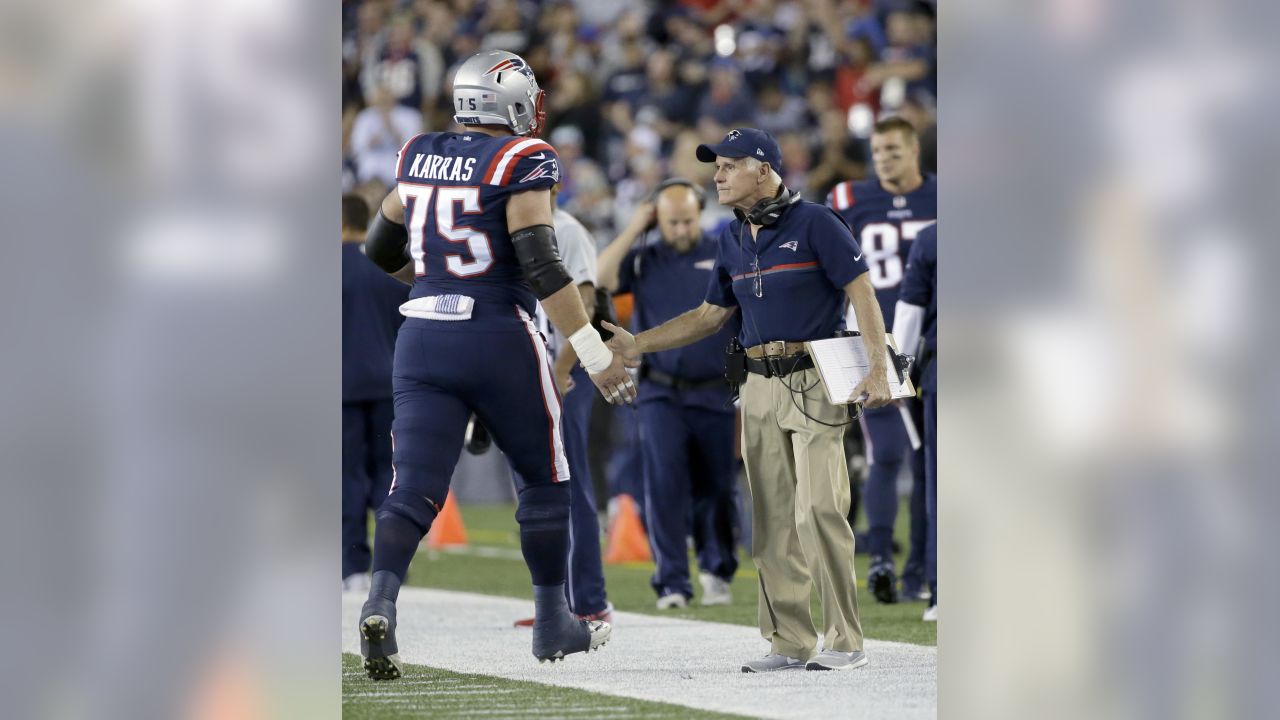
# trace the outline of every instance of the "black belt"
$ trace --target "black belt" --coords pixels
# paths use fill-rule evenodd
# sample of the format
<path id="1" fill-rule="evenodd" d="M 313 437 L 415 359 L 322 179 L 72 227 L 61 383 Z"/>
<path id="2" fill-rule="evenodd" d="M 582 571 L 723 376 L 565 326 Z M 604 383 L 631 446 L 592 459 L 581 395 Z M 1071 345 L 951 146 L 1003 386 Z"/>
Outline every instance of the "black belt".
<path id="1" fill-rule="evenodd" d="M 720 388 L 726 388 L 728 383 L 722 378 L 714 378 L 702 380 L 691 380 L 670 375 L 646 365 L 640 370 L 640 378 L 651 381 L 661 386 L 677 390 L 696 390 Z"/>
<path id="2" fill-rule="evenodd" d="M 790 373 L 809 369 L 814 367 L 813 359 L 807 353 L 785 357 L 768 357 L 760 359 L 746 358 L 746 366 L 748 371 L 768 378 L 773 377 L 784 377 Z"/>

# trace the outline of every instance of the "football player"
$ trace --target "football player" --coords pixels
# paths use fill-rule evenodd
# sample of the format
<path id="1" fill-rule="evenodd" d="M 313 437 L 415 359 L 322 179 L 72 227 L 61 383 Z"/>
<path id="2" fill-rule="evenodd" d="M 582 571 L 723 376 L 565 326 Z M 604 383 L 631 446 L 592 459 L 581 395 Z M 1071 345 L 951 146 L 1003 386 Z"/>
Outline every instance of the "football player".
<path id="1" fill-rule="evenodd" d="M 834 186 L 826 203 L 844 217 L 864 254 L 886 327 L 893 327 L 895 305 L 911 245 L 918 233 L 936 221 L 936 178 L 920 170 L 920 147 L 915 128 L 905 119 L 890 116 L 874 125 L 870 148 L 876 177 L 862 182 L 847 181 Z M 898 507 L 896 483 L 902 464 L 908 457 L 908 434 L 905 422 L 910 422 L 896 406 L 865 410 L 861 419 L 869 471 L 864 494 L 864 505 L 869 527 L 867 542 L 870 565 L 866 584 L 879 602 L 892 603 L 900 599 L 892 556 L 893 530 Z M 902 595 L 908 599 L 924 599 L 927 516 L 924 499 L 923 449 L 909 452 L 913 478 L 910 551 L 903 572 Z M 847 328 L 857 330 L 857 322 L 852 311 L 847 312 Z M 916 348 L 900 348 L 901 353 L 916 354 Z M 915 415 L 915 401 L 908 401 L 908 410 Z"/>
<path id="2" fill-rule="evenodd" d="M 454 120 L 467 132 L 429 132 L 410 139 L 398 156 L 396 188 L 386 196 L 366 238 L 366 254 L 386 271 L 412 285 L 394 357 L 393 484 L 376 517 L 372 585 L 359 622 L 366 671 L 373 680 L 399 678 L 395 601 L 415 550 L 444 503 L 470 414 L 475 413 L 520 474 L 517 512 L 522 550 L 532 578 L 535 605 L 532 650 L 540 662 L 600 647 L 611 634 L 607 622 L 578 620 L 569 611 L 564 588 L 569 539 L 570 475 L 561 435 L 561 403 L 545 343 L 532 321 L 536 302 L 540 302 L 554 326 L 569 340 L 592 382 L 611 403 L 631 403 L 636 390 L 625 369 L 591 325 L 578 292 L 557 253 L 550 189 L 561 178 L 558 157 L 552 146 L 536 137 L 544 121 L 543 93 L 525 60 L 507 51 L 483 51 L 462 62 L 453 81 Z"/>

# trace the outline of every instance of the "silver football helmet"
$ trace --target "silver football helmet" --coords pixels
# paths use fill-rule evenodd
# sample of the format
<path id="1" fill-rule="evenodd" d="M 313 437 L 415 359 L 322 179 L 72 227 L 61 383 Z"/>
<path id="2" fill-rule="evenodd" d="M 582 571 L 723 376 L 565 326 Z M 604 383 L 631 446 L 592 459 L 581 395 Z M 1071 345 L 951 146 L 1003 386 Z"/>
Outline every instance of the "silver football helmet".
<path id="1" fill-rule="evenodd" d="M 537 136 L 544 124 L 545 114 L 543 103 L 545 92 L 540 89 L 533 72 L 522 58 L 514 53 L 497 50 L 490 50 L 475 54 L 460 65 L 453 80 L 454 120 L 461 125 L 493 124 L 508 127 L 516 135 Z"/>

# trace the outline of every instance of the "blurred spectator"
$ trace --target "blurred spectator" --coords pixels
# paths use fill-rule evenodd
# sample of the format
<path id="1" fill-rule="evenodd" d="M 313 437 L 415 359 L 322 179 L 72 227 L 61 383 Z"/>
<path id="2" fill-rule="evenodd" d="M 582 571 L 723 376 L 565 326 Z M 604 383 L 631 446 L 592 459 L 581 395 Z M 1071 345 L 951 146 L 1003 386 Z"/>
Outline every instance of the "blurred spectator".
<path id="1" fill-rule="evenodd" d="M 871 43 L 864 38 L 854 38 L 846 42 L 835 75 L 835 104 L 847 114 L 853 106 L 865 106 L 873 117 L 878 116 L 879 97 L 873 84 L 871 70 L 875 57 Z"/>
<path id="2" fill-rule="evenodd" d="M 605 81 L 603 87 L 603 104 L 604 114 L 612 130 L 621 136 L 630 132 L 633 126 L 633 117 L 637 106 L 646 93 L 646 78 L 644 49 L 638 37 L 623 39 L 619 54 L 619 66 Z"/>
<path id="3" fill-rule="evenodd" d="M 891 80 L 906 84 L 900 89 L 890 87 L 884 88 L 896 94 L 901 93 L 902 99 L 909 98 L 928 105 L 933 105 L 936 101 L 935 51 L 932 45 L 932 22 L 914 9 L 902 9 L 889 13 L 886 28 L 888 44 L 881 53 L 881 62 L 871 68 L 862 81 L 870 87 L 885 87 Z M 889 109 L 896 109 L 902 100 L 882 96 L 882 103 Z"/>
<path id="4" fill-rule="evenodd" d="M 710 75 L 710 86 L 700 105 L 698 113 L 699 130 L 705 137 L 720 137 L 731 128 L 755 125 L 755 104 L 750 94 L 742 87 L 740 70 L 730 61 L 718 60 L 713 65 Z"/>
<path id="5" fill-rule="evenodd" d="M 560 73 L 548 93 L 546 104 L 548 126 L 552 128 L 568 125 L 576 127 L 582 135 L 582 147 L 585 153 L 594 159 L 600 159 L 600 114 L 599 105 L 592 91 L 591 81 L 585 73 L 574 71 L 566 71 Z M 552 141 L 553 146 L 560 147 Z"/>
<path id="6" fill-rule="evenodd" d="M 396 175 L 396 156 L 402 146 L 413 136 L 422 131 L 422 114 L 417 109 L 397 104 L 395 94 L 386 85 L 376 85 L 373 90 L 371 105 L 360 112 L 355 118 L 351 132 L 350 145 L 356 169 L 357 180 L 362 183 L 376 179 L 385 185 L 394 184 Z"/>
<path id="7" fill-rule="evenodd" d="M 924 168 L 935 167 L 936 57 L 932 6 L 917 0 L 736 0 L 680 0 L 646 4 L 608 0 L 349 0 L 343 3 L 343 187 L 374 193 L 390 176 L 374 169 L 392 163 L 399 139 L 406 125 L 434 130 L 459 129 L 452 124 L 451 85 L 455 64 L 485 46 L 520 52 L 545 82 L 548 138 L 561 150 L 565 189 L 560 202 L 597 236 L 615 236 L 614 217 L 626 217 L 653 184 L 651 178 L 681 174 L 708 188 L 706 168 L 691 158 L 700 141 L 717 140 L 731 127 L 755 124 L 779 139 L 787 185 L 819 200 L 836 181 L 866 177 L 864 140 L 873 122 L 887 112 L 900 113 L 919 129 Z M 385 84 L 397 103 L 422 111 L 416 122 L 379 121 L 373 90 Z M 726 217 L 710 207 L 702 220 L 710 226 Z M 367 135 L 378 135 L 379 147 L 370 149 Z"/>
<path id="8" fill-rule="evenodd" d="M 849 136 L 844 116 L 838 109 L 829 109 L 822 115 L 820 135 L 816 150 L 816 161 L 806 180 L 805 195 L 819 202 L 835 184 L 850 178 L 866 178 L 865 152 L 861 143 Z"/>
<path id="9" fill-rule="evenodd" d="M 371 43 L 361 80 L 366 97 L 371 97 L 376 87 L 382 85 L 389 89 L 395 102 L 420 112 L 428 110 L 434 105 L 440 92 L 445 66 L 440 49 L 425 39 L 416 37 L 412 17 L 405 13 L 393 19 L 387 31 L 384 43 Z"/>
<path id="10" fill-rule="evenodd" d="M 776 137 L 780 137 L 784 133 L 805 127 L 806 102 L 795 96 L 784 94 L 777 81 L 770 81 L 759 88 L 756 103 L 756 121 L 755 126 L 768 132 Z"/>
<path id="11" fill-rule="evenodd" d="M 657 114 L 656 126 L 663 139 L 671 140 L 679 127 L 693 124 L 698 87 L 681 83 L 676 74 L 676 55 L 662 48 L 649 55 L 646 67 L 647 87 L 639 102 L 640 107 L 650 109 Z"/>
<path id="12" fill-rule="evenodd" d="M 523 18 L 516 0 L 494 0 L 489 3 L 488 11 L 480 23 L 480 27 L 484 32 L 480 45 L 480 49 L 500 49 L 523 54 L 528 46 L 528 38 Z"/>

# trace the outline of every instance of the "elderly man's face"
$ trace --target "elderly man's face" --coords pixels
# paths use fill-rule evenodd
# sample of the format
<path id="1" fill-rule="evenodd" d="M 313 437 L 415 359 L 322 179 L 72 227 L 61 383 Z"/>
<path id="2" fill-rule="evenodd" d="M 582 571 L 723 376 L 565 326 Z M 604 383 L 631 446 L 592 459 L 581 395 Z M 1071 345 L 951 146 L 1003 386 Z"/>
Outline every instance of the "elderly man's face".
<path id="1" fill-rule="evenodd" d="M 663 240 L 679 252 L 688 252 L 696 245 L 701 235 L 700 224 L 700 210 L 697 197 L 691 188 L 682 185 L 678 185 L 664 189 L 658 196 L 656 205 L 657 223 Z"/>
<path id="2" fill-rule="evenodd" d="M 719 203 L 730 206 L 741 202 L 757 191 L 762 179 L 761 173 L 752 167 L 753 163 L 746 158 L 731 158 L 718 156 L 716 160 L 716 171 L 714 177 Z"/>

